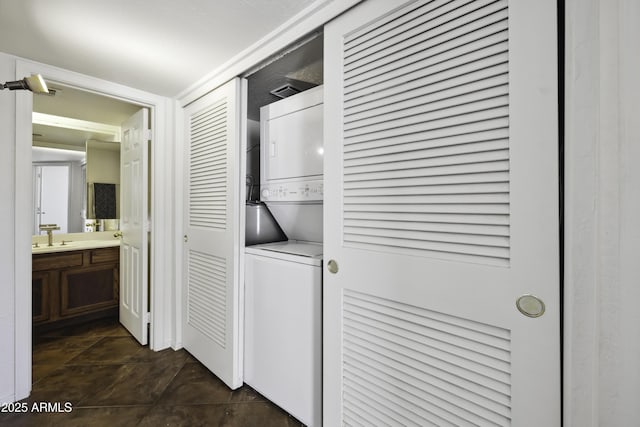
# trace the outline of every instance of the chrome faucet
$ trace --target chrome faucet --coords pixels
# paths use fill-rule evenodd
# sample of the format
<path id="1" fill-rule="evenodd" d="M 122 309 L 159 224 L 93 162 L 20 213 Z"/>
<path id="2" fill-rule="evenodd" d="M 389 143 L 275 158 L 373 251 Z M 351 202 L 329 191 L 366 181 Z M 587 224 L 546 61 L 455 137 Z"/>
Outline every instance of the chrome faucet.
<path id="1" fill-rule="evenodd" d="M 40 231 L 46 231 L 48 236 L 48 246 L 53 246 L 53 230 L 60 230 L 60 227 L 56 224 L 40 224 L 39 227 Z"/>

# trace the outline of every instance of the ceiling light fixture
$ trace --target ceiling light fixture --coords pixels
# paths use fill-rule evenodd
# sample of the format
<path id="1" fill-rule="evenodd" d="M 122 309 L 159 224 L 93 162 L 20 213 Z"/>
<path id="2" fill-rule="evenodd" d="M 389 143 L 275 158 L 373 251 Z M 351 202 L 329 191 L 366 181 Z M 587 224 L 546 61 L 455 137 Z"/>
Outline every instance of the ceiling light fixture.
<path id="1" fill-rule="evenodd" d="M 46 83 L 40 74 L 36 74 L 29 77 L 25 77 L 24 79 L 16 81 L 11 81 L 0 85 L 0 90 L 4 89 L 15 90 L 29 90 L 35 93 L 49 94 L 49 92 Z"/>

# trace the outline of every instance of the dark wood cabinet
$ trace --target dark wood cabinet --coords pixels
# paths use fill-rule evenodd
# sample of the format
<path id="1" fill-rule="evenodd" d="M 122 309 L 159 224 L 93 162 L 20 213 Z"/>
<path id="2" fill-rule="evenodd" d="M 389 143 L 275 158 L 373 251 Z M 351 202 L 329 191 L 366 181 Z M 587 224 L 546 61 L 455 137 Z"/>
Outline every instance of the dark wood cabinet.
<path id="1" fill-rule="evenodd" d="M 93 249 L 33 255 L 32 262 L 32 306 L 34 327 L 46 328 L 62 324 L 66 325 L 92 319 L 115 315 L 118 311 L 119 283 L 119 247 Z"/>
<path id="2" fill-rule="evenodd" d="M 33 323 L 46 322 L 50 317 L 50 311 L 49 304 L 50 300 L 49 291 L 49 272 L 33 272 L 32 277 L 32 307 Z"/>

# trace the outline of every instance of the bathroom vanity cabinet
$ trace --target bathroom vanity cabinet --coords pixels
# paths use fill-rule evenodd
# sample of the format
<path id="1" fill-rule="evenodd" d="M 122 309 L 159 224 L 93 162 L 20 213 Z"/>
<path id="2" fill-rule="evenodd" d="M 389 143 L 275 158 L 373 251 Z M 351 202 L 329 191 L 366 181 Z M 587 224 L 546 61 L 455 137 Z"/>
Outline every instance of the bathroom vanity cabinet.
<path id="1" fill-rule="evenodd" d="M 46 328 L 75 323 L 115 315 L 118 311 L 119 281 L 119 246 L 63 252 L 34 254 L 32 258 L 32 310 L 34 327 Z"/>

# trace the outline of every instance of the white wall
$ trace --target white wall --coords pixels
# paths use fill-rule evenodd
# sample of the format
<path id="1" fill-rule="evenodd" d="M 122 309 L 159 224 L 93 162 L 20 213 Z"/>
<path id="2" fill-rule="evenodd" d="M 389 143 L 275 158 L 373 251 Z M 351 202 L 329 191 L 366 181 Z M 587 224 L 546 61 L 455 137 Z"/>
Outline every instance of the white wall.
<path id="1" fill-rule="evenodd" d="M 86 177 L 87 183 L 108 183 L 120 185 L 120 147 L 119 143 L 92 141 L 87 141 L 86 156 Z"/>
<path id="2" fill-rule="evenodd" d="M 636 0 L 567 0 L 566 5 L 566 136 L 565 319 L 565 426 L 622 426 L 637 425 L 640 419 L 640 310 L 636 307 L 640 297 L 640 79 L 640 3 Z"/>
<path id="3" fill-rule="evenodd" d="M 14 381 L 14 330 L 15 326 L 14 313 L 14 246 L 15 234 L 13 226 L 14 222 L 14 212 L 12 208 L 14 197 L 14 177 L 15 155 L 13 142 L 15 138 L 15 95 L 5 90 L 0 93 L 0 141 L 2 141 L 2 154 L 0 158 L 0 204 L 4 207 L 0 209 L 1 239 L 3 243 L 0 247 L 0 269 L 2 276 L 0 283 L 0 342 L 2 346 L 0 353 L 0 402 L 9 402 L 13 400 L 15 386 Z M 12 57 L 0 53 L 0 81 L 14 80 L 15 74 L 15 62 Z"/>

